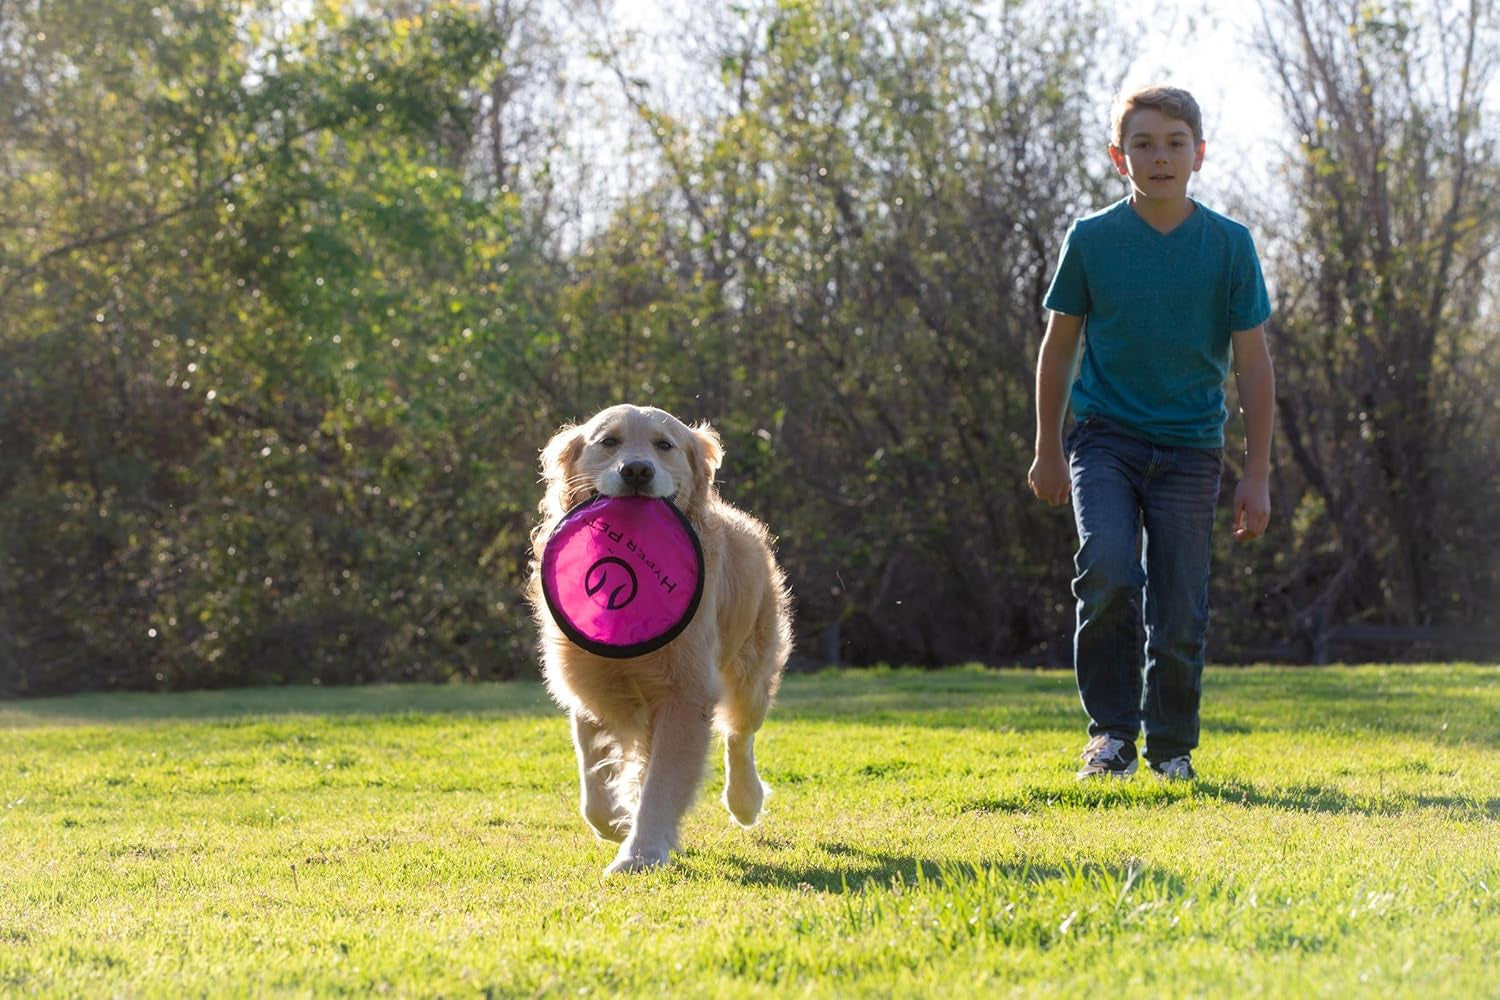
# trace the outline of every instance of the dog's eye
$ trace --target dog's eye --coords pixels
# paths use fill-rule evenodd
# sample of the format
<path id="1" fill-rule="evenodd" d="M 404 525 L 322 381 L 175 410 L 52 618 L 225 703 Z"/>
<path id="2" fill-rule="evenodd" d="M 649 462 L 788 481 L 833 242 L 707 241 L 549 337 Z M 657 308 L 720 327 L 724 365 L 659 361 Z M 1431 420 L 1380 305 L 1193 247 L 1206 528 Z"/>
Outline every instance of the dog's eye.
<path id="1" fill-rule="evenodd" d="M 618 438 L 611 436 L 606 436 L 598 441 L 597 444 L 604 448 L 611 449 L 616 448 L 620 443 Z"/>
<path id="2" fill-rule="evenodd" d="M 655 444 L 656 448 L 664 452 L 672 450 L 675 446 L 672 441 L 665 439 L 660 439 Z"/>

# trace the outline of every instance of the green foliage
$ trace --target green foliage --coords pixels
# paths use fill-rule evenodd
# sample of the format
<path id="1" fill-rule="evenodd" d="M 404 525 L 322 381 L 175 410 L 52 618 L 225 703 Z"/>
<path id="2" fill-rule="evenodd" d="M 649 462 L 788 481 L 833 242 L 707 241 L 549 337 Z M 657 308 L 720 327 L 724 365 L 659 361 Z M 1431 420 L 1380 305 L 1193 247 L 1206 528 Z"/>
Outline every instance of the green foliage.
<path id="1" fill-rule="evenodd" d="M 1105 787 L 1078 785 L 1071 773 L 1084 736 L 1070 677 L 1063 672 L 862 670 L 789 676 L 757 748 L 772 794 L 761 827 L 732 828 L 717 801 L 718 769 L 687 821 L 677 866 L 635 878 L 600 880 L 611 850 L 588 835 L 577 811 L 568 724 L 537 683 L 274 689 L 39 699 L 0 707 L 0 835 L 11 849 L 0 875 L 0 989 L 28 996 L 330 994 L 553 996 L 928 996 L 1073 995 L 1121 990 L 1173 996 L 1487 996 L 1500 937 L 1493 721 L 1500 709 L 1496 667 L 1426 666 L 1213 670 L 1196 786 L 1167 785 L 1144 776 Z"/>
<path id="2" fill-rule="evenodd" d="M 830 659 L 952 662 L 963 657 L 1010 658 L 1037 651 L 1064 633 L 1068 521 L 1030 501 L 1023 481 L 1031 450 L 1031 378 L 1042 322 L 1040 300 L 1070 219 L 1105 199 L 1091 67 L 1110 38 L 1102 10 L 1079 11 L 1060 22 L 1036 5 L 1009 5 L 993 20 L 948 5 L 892 0 L 875 4 L 831 2 L 752 5 L 722 51 L 721 92 L 702 121 L 678 120 L 637 93 L 637 110 L 658 143 L 666 174 L 639 195 L 584 256 L 582 296 L 572 303 L 596 358 L 611 360 L 591 376 L 711 418 L 726 435 L 725 489 L 772 523 L 797 594 L 799 626 L 810 654 Z"/>
<path id="3" fill-rule="evenodd" d="M 23 9 L 25 33 L 48 44 L 3 47 L 13 123 L 0 195 L 23 223 L 0 234 L 4 526 L 0 538 L 0 694 L 95 686 L 208 686 L 259 681 L 504 676 L 529 668 L 529 636 L 515 587 L 531 505 L 531 469 L 498 461 L 493 443 L 507 438 L 528 400 L 495 379 L 533 334 L 535 320 L 507 303 L 524 300 L 533 262 L 513 248 L 521 220 L 515 199 L 472 196 L 463 176 L 473 80 L 486 70 L 498 44 L 492 30 L 459 9 L 436 8 L 422 18 L 370 19 L 320 7 L 310 20 L 277 30 L 274 10 L 227 4 L 149 5 L 120 0 L 83 14 L 54 2 Z"/>
<path id="4" fill-rule="evenodd" d="M 92 689 L 513 676 L 534 671 L 530 623 L 520 600 L 540 447 L 557 425 L 627 399 L 713 422 L 728 446 L 722 490 L 771 524 L 796 597 L 800 656 L 820 662 L 1065 662 L 1071 625 L 1069 517 L 1026 492 L 1040 301 L 1069 221 L 1121 193 L 1100 150 L 1122 33 L 1105 6 L 1010 2 L 980 7 L 929 0 L 755 0 L 721 11 L 698 56 L 694 103 L 674 108 L 629 65 L 612 66 L 648 143 L 610 212 L 587 226 L 563 207 L 583 159 L 560 101 L 564 41 L 546 33 L 542 5 L 315 4 L 293 16 L 268 0 L 13 0 L 0 8 L 0 696 Z M 1280 0 L 1270 47 L 1302 145 L 1291 189 L 1293 218 L 1255 227 L 1279 299 L 1272 343 L 1283 385 L 1273 535 L 1255 548 L 1219 543 L 1213 586 L 1215 655 L 1241 659 L 1290 649 L 1344 620 L 1485 626 L 1497 596 L 1495 504 L 1500 496 L 1492 264 L 1500 180 L 1483 98 L 1494 77 L 1494 4 L 1419 18 L 1407 4 L 1362 6 L 1348 25 L 1331 8 Z"/>

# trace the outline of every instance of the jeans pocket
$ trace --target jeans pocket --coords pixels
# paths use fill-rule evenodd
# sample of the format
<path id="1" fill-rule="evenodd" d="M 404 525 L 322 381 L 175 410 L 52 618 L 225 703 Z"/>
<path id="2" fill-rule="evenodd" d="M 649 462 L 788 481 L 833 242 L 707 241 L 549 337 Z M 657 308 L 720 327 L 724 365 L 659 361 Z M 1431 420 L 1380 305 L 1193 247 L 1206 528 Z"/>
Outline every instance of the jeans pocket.
<path id="1" fill-rule="evenodd" d="M 1203 469 L 1212 469 L 1216 476 L 1222 475 L 1224 448 L 1209 448 L 1207 449 L 1191 449 Z"/>
<path id="2" fill-rule="evenodd" d="M 1095 422 L 1095 418 L 1091 416 L 1086 416 L 1077 421 L 1064 440 L 1065 453 L 1071 454 L 1076 450 L 1079 443 Z"/>

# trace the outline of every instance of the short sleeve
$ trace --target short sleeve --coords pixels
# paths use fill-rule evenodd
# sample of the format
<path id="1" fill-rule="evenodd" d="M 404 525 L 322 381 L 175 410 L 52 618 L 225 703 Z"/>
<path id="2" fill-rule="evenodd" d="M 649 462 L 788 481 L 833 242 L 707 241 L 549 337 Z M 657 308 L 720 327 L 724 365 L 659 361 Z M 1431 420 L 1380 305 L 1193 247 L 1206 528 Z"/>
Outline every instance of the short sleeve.
<path id="1" fill-rule="evenodd" d="M 1084 316 L 1089 313 L 1091 301 L 1089 296 L 1078 223 L 1074 222 L 1064 240 L 1057 269 L 1044 299 L 1044 307 L 1051 311 L 1076 316 Z"/>
<path id="2" fill-rule="evenodd" d="M 1252 237 L 1246 229 L 1243 234 L 1235 256 L 1235 265 L 1231 280 L 1230 313 L 1230 333 L 1251 329 L 1264 323 L 1271 316 L 1271 307 L 1259 260 Z"/>

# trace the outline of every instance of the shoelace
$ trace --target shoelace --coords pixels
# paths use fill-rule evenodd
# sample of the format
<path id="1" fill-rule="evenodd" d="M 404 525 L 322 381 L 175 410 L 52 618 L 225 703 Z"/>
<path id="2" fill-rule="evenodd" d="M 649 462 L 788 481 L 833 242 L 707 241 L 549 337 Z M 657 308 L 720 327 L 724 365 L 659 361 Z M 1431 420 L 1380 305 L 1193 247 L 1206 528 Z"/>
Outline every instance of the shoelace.
<path id="1" fill-rule="evenodd" d="M 1082 759 L 1090 763 L 1101 759 L 1118 758 L 1119 750 L 1125 746 L 1125 741 L 1107 734 L 1101 734 L 1090 741 L 1081 755 Z"/>
<path id="2" fill-rule="evenodd" d="M 1190 758 L 1184 755 L 1169 759 L 1160 766 L 1159 773 L 1169 777 L 1184 777 L 1190 773 L 1191 769 Z"/>

